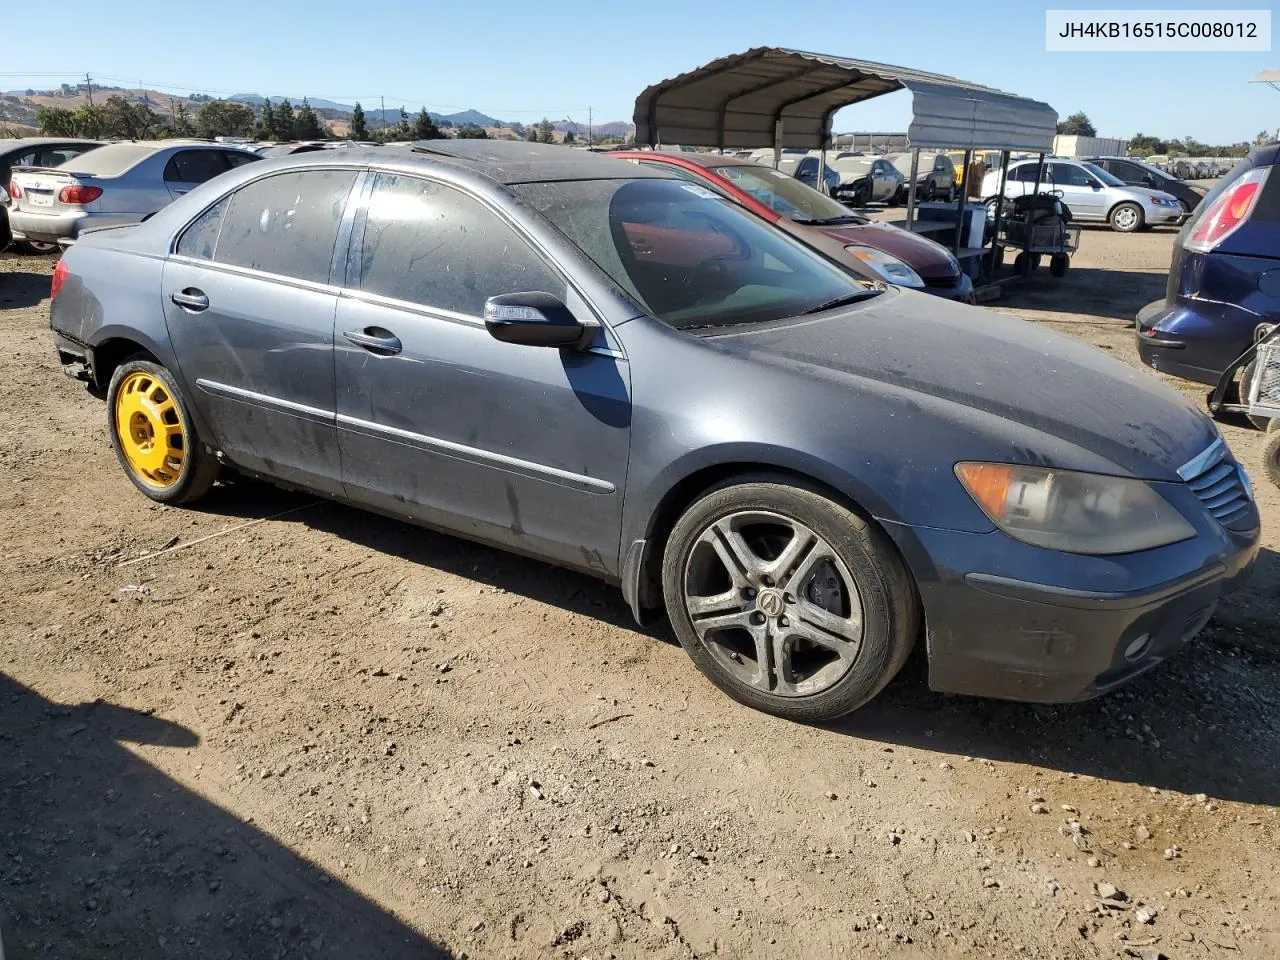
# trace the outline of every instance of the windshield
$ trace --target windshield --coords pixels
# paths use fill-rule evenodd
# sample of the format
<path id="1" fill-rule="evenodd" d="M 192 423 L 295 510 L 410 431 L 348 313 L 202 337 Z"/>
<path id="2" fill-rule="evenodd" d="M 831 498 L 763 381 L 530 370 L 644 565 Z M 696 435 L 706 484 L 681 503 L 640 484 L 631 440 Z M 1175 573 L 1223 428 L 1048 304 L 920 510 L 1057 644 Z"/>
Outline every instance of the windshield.
<path id="1" fill-rule="evenodd" d="M 761 166 L 725 165 L 711 170 L 780 215 L 799 221 L 817 221 L 862 222 L 862 218 L 854 217 L 848 208 L 787 174 Z"/>
<path id="2" fill-rule="evenodd" d="M 774 320 L 809 312 L 845 299 L 874 295 L 875 288 L 859 282 L 796 241 L 702 186 L 665 179 L 561 181 L 512 185 L 511 189 L 545 216 L 612 279 L 653 316 L 678 330 Z"/>
<path id="3" fill-rule="evenodd" d="M 906 176 L 910 175 L 912 164 L 912 153 L 905 153 L 891 156 L 886 158 L 898 171 Z M 921 153 L 919 158 L 918 173 L 927 173 L 933 169 L 936 155 L 932 154 Z"/>
<path id="4" fill-rule="evenodd" d="M 1125 182 L 1104 169 L 1092 163 L 1082 162 L 1080 165 L 1108 186 L 1126 186 Z"/>

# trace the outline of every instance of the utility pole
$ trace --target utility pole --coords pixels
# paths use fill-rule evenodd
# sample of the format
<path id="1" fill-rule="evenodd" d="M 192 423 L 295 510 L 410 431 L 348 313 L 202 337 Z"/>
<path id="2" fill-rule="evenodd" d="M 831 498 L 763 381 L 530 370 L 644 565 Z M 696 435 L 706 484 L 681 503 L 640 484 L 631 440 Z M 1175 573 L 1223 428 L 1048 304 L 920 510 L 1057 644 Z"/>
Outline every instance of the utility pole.
<path id="1" fill-rule="evenodd" d="M 588 116 L 589 116 L 588 127 L 588 147 L 590 148 L 593 144 L 593 115 L 592 108 L 590 105 Z"/>
<path id="2" fill-rule="evenodd" d="M 89 106 L 93 107 L 93 89 L 90 74 L 86 71 L 86 82 L 89 104 Z"/>
<path id="3" fill-rule="evenodd" d="M 385 98 L 380 95 L 380 109 L 381 131 L 385 134 L 386 123 L 385 110 Z"/>

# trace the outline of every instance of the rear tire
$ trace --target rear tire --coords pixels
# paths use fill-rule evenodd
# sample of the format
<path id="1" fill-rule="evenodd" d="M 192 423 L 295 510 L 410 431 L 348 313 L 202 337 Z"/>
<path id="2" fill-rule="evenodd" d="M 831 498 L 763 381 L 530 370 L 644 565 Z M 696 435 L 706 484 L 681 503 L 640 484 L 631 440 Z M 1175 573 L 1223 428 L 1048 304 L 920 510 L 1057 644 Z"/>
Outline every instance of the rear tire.
<path id="1" fill-rule="evenodd" d="M 1111 227 L 1114 231 L 1124 233 L 1131 233 L 1144 228 L 1144 214 L 1139 204 L 1128 202 L 1123 202 L 1114 207 L 1108 215 L 1108 219 Z"/>
<path id="2" fill-rule="evenodd" d="M 205 495 L 219 476 L 220 463 L 202 442 L 176 380 L 164 367 L 152 361 L 137 357 L 121 363 L 113 373 L 107 393 L 108 427 L 113 448 L 122 467 L 134 486 L 152 500 L 171 505 L 191 503 Z"/>
<path id="3" fill-rule="evenodd" d="M 1069 267 L 1069 255 L 1062 253 L 1051 255 L 1049 268 L 1052 276 L 1056 278 L 1061 278 L 1065 276 Z"/>
<path id="4" fill-rule="evenodd" d="M 37 256 L 46 256 L 58 252 L 60 248 L 57 243 L 50 243 L 38 241 L 24 240 L 14 241 L 14 247 L 19 251 L 28 255 Z"/>
<path id="5" fill-rule="evenodd" d="M 871 700 L 898 673 L 913 648 L 920 624 L 919 605 L 911 578 L 887 537 L 851 510 L 800 480 L 762 473 L 728 480 L 707 492 L 679 518 L 666 544 L 662 573 L 665 604 L 676 635 L 700 671 L 726 694 L 749 707 L 799 722 L 820 722 L 846 714 Z"/>

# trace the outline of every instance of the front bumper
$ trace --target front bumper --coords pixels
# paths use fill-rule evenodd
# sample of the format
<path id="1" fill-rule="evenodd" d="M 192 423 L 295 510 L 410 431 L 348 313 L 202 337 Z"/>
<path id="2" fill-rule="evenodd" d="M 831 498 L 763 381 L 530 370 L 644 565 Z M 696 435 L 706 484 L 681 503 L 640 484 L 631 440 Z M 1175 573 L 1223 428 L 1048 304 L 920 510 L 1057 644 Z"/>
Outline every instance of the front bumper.
<path id="1" fill-rule="evenodd" d="M 1206 515 L 1192 540 L 1136 554 L 1111 557 L 1085 557 L 1023 545 L 999 532 L 979 534 L 886 524 L 916 577 L 926 619 L 930 687 L 945 692 L 1045 703 L 1078 701 L 1098 696 L 1153 668 L 1183 648 L 1208 622 L 1220 597 L 1245 582 L 1255 561 L 1260 537 L 1256 508 L 1252 506 L 1239 531 L 1226 530 Z"/>
<path id="2" fill-rule="evenodd" d="M 924 278 L 926 286 L 920 291 L 947 299 L 971 304 L 974 300 L 974 289 L 972 279 L 962 271 L 958 276 L 941 278 Z"/>
<path id="3" fill-rule="evenodd" d="M 1186 215 L 1181 205 L 1171 207 L 1167 206 L 1144 205 L 1146 223 L 1153 226 L 1160 225 L 1178 225 L 1185 221 Z"/>

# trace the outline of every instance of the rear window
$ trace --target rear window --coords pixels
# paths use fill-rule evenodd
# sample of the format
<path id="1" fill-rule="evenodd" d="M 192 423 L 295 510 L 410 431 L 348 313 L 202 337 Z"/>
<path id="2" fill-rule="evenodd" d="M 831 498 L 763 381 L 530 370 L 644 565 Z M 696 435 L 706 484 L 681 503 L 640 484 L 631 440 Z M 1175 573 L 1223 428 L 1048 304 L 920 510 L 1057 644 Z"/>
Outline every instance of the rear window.
<path id="1" fill-rule="evenodd" d="M 88 152 L 63 165 L 71 172 L 82 173 L 99 177 L 114 177 L 122 174 L 156 152 L 155 145 L 134 143 L 119 143 L 106 145 Z"/>

